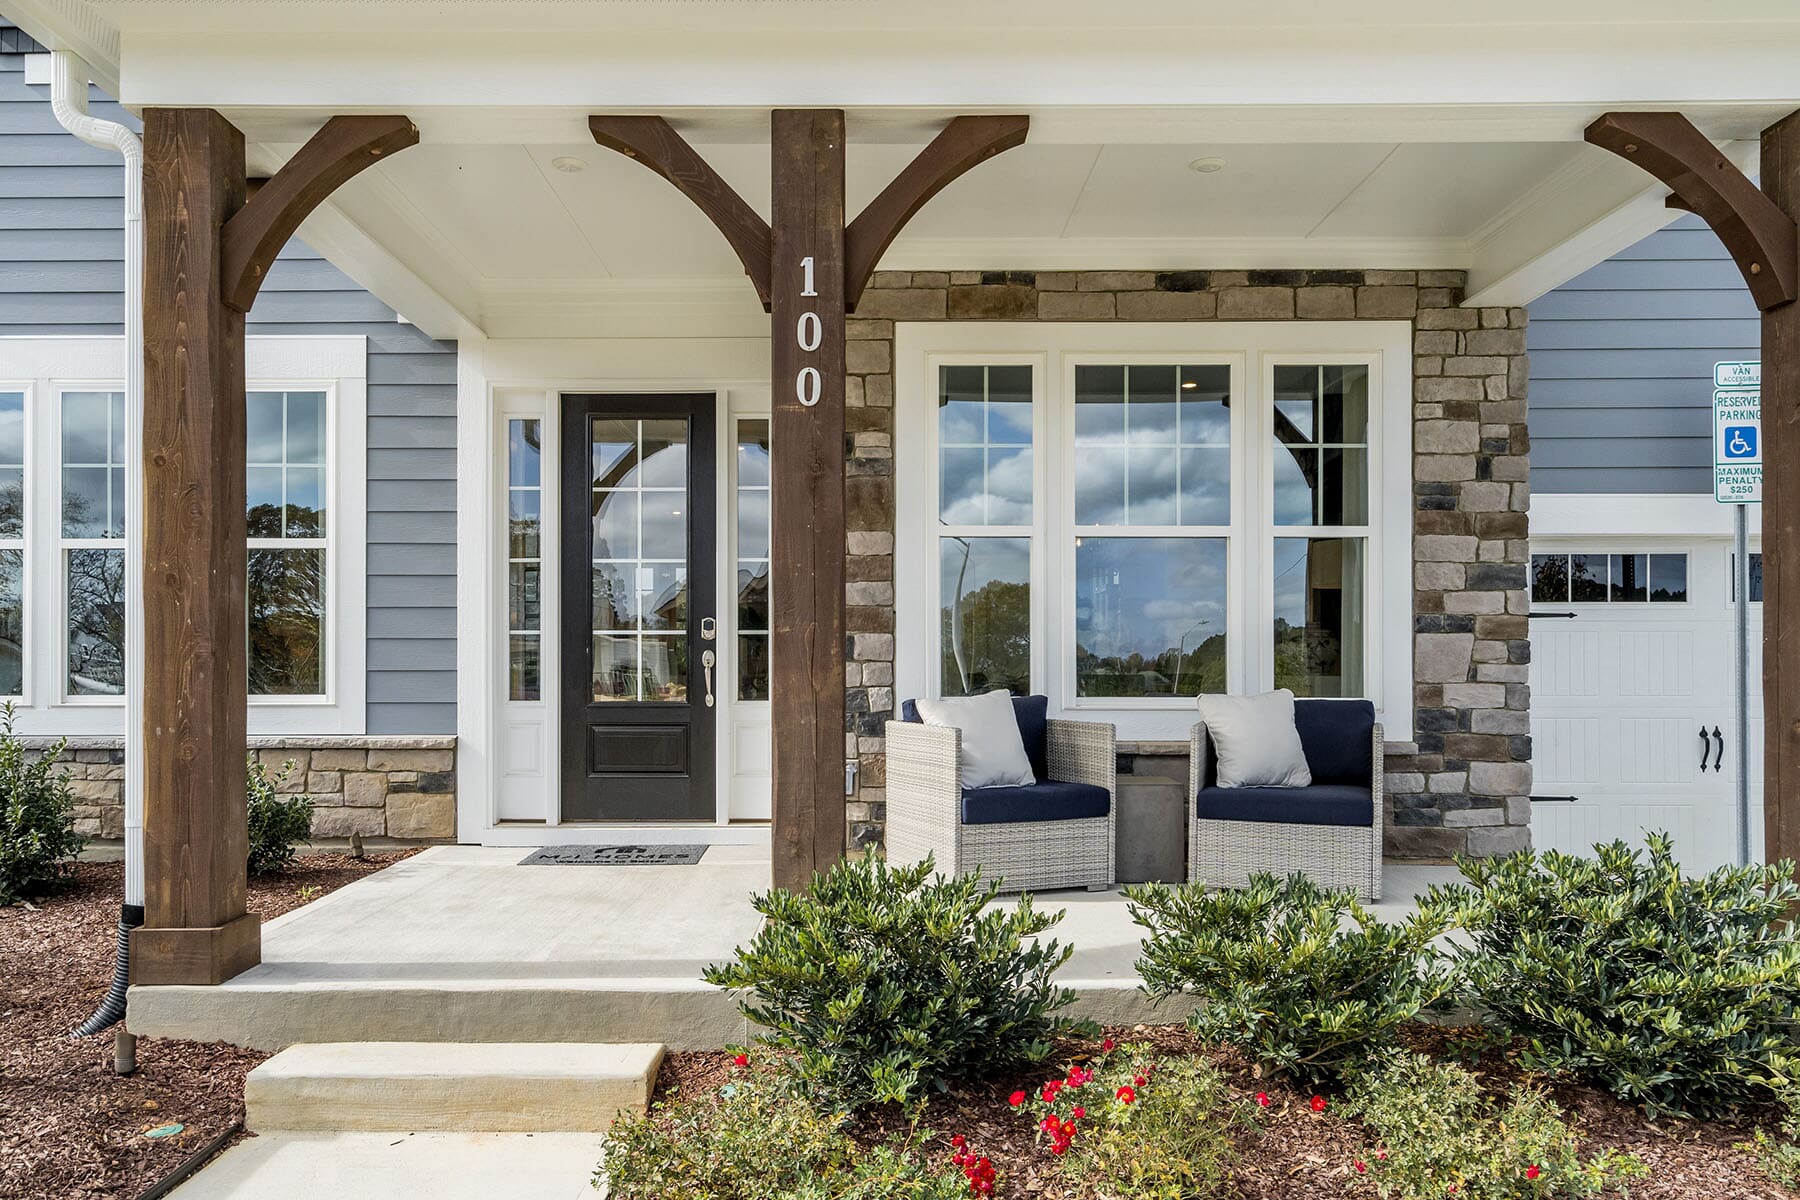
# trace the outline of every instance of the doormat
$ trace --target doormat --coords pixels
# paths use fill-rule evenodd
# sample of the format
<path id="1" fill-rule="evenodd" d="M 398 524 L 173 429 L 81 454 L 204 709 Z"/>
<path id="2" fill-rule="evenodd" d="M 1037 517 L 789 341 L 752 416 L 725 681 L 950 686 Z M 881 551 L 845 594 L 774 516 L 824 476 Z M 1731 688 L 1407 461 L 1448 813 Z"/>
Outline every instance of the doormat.
<path id="1" fill-rule="evenodd" d="M 697 865 L 708 847 L 703 844 L 670 844 L 666 845 L 629 845 L 625 846 L 569 845 L 545 847 L 537 850 L 521 861 L 521 865 Z"/>

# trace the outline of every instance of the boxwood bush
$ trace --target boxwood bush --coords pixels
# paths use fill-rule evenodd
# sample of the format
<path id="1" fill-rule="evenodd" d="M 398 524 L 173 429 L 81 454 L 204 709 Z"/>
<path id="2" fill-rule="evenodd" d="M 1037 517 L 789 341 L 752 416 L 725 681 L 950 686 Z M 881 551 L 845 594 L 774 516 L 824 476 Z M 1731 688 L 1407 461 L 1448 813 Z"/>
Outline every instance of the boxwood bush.
<path id="1" fill-rule="evenodd" d="M 873 858 L 840 863 L 801 893 L 777 889 L 753 899 L 766 925 L 732 963 L 707 968 L 704 978 L 715 985 L 748 993 L 739 1003 L 744 1015 L 767 1031 L 758 1041 L 791 1054 L 791 1067 L 817 1103 L 848 1110 L 873 1103 L 906 1101 L 957 1077 L 976 1077 L 1009 1060 L 1041 1061 L 1049 1052 L 1048 1036 L 1071 1026 L 1054 1014 L 1073 1001 L 1073 993 L 1053 985 L 1052 976 L 1073 951 L 1041 936 L 1062 918 L 1035 911 L 1028 896 L 1011 908 L 984 910 L 997 894 L 998 883 L 975 877 L 945 879 L 930 862 L 900 868 Z"/>
<path id="2" fill-rule="evenodd" d="M 283 797 L 278 791 L 297 765 L 291 759 L 273 773 L 252 753 L 248 758 L 246 807 L 249 829 L 248 874 L 254 877 L 278 872 L 290 866 L 296 856 L 296 845 L 308 839 L 311 830 L 312 802 L 303 795 Z"/>
<path id="3" fill-rule="evenodd" d="M 1645 853 L 1619 842 L 1596 846 L 1593 858 L 1551 852 L 1458 862 L 1468 885 L 1434 888 L 1425 901 L 1466 931 L 1453 954 L 1469 995 L 1498 1024 L 1528 1039 L 1527 1064 L 1537 1069 L 1572 1073 L 1658 1114 L 1709 1115 L 1773 1098 L 1796 1071 L 1796 1035 L 1800 1030 L 1800 939 L 1789 916 L 1800 897 L 1791 863 L 1719 869 L 1701 878 L 1683 878 L 1666 835 L 1652 835 Z"/>
<path id="4" fill-rule="evenodd" d="M 74 829 L 74 802 L 65 771 L 59 770 L 64 743 L 60 743 L 30 762 L 23 744 L 13 733 L 13 706 L 9 703 L 0 708 L 0 906 L 33 900 L 64 888 L 71 878 L 70 867 L 85 841 Z"/>
<path id="5" fill-rule="evenodd" d="M 1310 1082 L 1338 1075 L 1390 1041 L 1397 1027 L 1448 996 L 1451 981 L 1432 945 L 1445 926 L 1433 913 L 1417 913 L 1398 925 L 1380 921 L 1359 903 L 1353 889 L 1327 889 L 1296 874 L 1285 879 L 1257 873 L 1245 889 L 1209 892 L 1201 885 L 1127 887 L 1132 919 L 1147 932 L 1137 970 L 1146 991 L 1157 998 L 1187 992 L 1202 1001 L 1188 1022 L 1204 1038 L 1239 1047 L 1266 1068 Z"/>

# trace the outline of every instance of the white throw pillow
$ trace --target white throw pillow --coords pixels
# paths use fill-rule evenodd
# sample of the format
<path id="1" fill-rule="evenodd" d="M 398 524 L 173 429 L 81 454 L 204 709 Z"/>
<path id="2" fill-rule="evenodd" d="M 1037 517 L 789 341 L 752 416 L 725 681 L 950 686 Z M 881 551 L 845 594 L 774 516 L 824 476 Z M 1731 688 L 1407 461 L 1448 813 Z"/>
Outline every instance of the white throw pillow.
<path id="1" fill-rule="evenodd" d="M 1023 742 L 1009 692 L 996 690 L 978 696 L 915 701 L 923 724 L 961 729 L 961 755 L 960 786 L 965 789 L 1001 786 L 1024 786 L 1036 782 Z"/>
<path id="2" fill-rule="evenodd" d="M 1283 689 L 1256 696 L 1201 695 L 1197 704 L 1216 756 L 1216 786 L 1223 788 L 1272 786 L 1307 787 L 1313 782 L 1294 720 L 1294 693 Z"/>

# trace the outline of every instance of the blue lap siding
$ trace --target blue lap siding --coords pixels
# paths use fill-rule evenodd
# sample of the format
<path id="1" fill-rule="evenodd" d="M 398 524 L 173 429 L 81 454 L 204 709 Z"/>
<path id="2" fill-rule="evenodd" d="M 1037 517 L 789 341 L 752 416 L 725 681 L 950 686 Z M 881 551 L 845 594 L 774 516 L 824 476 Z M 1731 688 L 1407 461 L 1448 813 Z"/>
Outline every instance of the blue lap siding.
<path id="1" fill-rule="evenodd" d="M 456 346 L 428 338 L 304 245 L 294 241 L 273 268 L 249 319 L 249 334 L 352 334 L 367 337 L 367 729 L 370 734 L 450 734 L 455 732 L 455 412 Z M 23 52 L 35 47 L 0 21 L 0 335 L 118 335 L 122 319 L 122 172 L 116 156 L 88 147 L 60 128 L 50 109 L 47 87 L 25 85 Z M 136 123 L 116 105 L 95 91 L 91 107 L 97 116 Z"/>

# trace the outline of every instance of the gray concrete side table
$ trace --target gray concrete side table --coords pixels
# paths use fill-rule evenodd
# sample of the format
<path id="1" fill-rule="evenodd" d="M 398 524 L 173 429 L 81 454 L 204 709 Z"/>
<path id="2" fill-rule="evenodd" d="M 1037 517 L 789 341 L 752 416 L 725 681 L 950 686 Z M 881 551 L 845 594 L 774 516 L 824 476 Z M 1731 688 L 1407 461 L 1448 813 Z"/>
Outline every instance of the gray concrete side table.
<path id="1" fill-rule="evenodd" d="M 1186 782 L 1158 774 L 1124 774 L 1117 776 L 1117 797 L 1115 866 L 1118 883 L 1160 882 L 1179 883 L 1186 881 Z"/>

